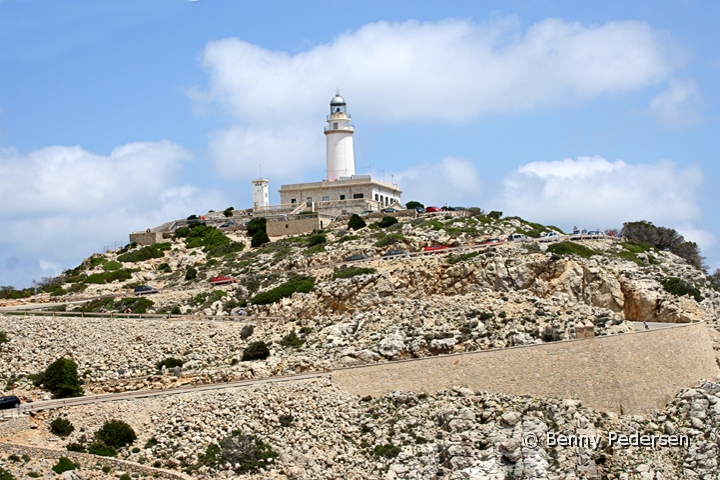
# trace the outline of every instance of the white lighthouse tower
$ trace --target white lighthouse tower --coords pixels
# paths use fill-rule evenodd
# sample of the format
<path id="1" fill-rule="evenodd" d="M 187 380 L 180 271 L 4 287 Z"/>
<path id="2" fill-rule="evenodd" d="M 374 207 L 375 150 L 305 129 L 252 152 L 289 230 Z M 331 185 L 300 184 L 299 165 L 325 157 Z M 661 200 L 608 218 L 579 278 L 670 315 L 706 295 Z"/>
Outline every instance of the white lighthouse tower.
<path id="1" fill-rule="evenodd" d="M 264 207 L 269 206 L 269 183 L 267 179 L 259 178 L 261 179 L 252 180 L 253 190 L 253 208 Z"/>
<path id="2" fill-rule="evenodd" d="M 331 100 L 330 107 L 330 114 L 327 118 L 328 126 L 326 126 L 324 132 L 326 136 L 327 152 L 327 171 L 326 176 L 327 180 L 337 180 L 341 177 L 349 177 L 355 174 L 353 139 L 354 127 L 349 124 L 351 118 L 347 113 L 345 100 L 338 92 L 335 97 Z"/>

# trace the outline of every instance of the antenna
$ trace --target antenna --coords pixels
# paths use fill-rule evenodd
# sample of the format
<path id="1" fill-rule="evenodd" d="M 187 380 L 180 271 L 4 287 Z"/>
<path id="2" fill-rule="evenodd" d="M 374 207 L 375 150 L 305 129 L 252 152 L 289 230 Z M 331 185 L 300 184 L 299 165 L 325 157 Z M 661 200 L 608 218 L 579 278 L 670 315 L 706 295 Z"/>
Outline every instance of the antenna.
<path id="1" fill-rule="evenodd" d="M 262 166 L 260 163 L 259 168 L 260 177 L 258 178 L 262 179 Z"/>

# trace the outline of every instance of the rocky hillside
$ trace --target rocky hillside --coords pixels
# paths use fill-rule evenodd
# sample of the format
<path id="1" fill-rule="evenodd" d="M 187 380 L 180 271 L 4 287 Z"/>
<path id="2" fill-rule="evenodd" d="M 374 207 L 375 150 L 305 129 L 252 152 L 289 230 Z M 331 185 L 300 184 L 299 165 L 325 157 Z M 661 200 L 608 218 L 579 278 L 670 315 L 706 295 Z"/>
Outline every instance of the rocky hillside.
<path id="1" fill-rule="evenodd" d="M 515 233 L 536 235 L 555 229 L 514 218 L 495 218 L 468 211 L 425 217 L 399 215 L 397 223 L 370 217 L 368 226 L 354 231 L 342 218 L 323 232 L 277 239 L 254 249 L 243 230 L 187 229 L 155 247 L 132 247 L 91 256 L 29 298 L 0 301 L 5 306 L 24 303 L 62 303 L 51 316 L 0 315 L 0 382 L 25 401 L 49 398 L 49 393 L 33 384 L 34 375 L 62 356 L 75 359 L 86 393 L 116 392 L 324 370 L 345 366 L 573 339 L 576 324 L 593 325 L 596 335 L 614 335 L 635 330 L 631 321 L 678 322 L 704 321 L 719 329 L 720 295 L 703 273 L 672 253 L 646 245 L 609 238 L 554 243 L 485 241 Z M 86 448 L 100 424 L 114 417 L 129 422 L 139 435 L 133 446 L 121 449 L 119 456 L 141 464 L 183 470 L 196 478 L 235 477 L 238 466 L 222 464 L 217 447 L 249 441 L 233 434 L 256 436 L 275 453 L 250 478 L 700 478 L 716 474 L 719 385 L 710 382 L 681 393 L 665 410 L 645 419 L 591 411 L 573 400 L 496 395 L 457 387 L 431 395 L 398 392 L 379 398 L 356 398 L 320 380 L 77 407 L 38 415 L 34 420 L 36 428 L 12 441 L 62 449 L 70 443 Z M 693 440 L 688 448 L 617 448 L 605 443 L 594 449 L 522 446 L 527 434 L 543 435 L 548 431 L 608 436 L 609 432 L 683 433 Z M 97 312 L 103 310 L 167 315 L 162 318 L 122 318 L 62 316 L 67 310 Z M 23 479 L 31 471 L 44 476 L 50 465 L 33 461 L 26 465 L 0 458 L 0 467 Z M 49 432 L 49 422 L 60 415 L 76 427 L 63 439 Z M 131 290 L 138 285 L 153 285 L 160 293 L 136 298 Z M 217 275 L 231 275 L 239 282 L 215 287 L 208 280 Z M 257 341 L 268 347 L 265 355 L 243 358 Z M 428 244 L 455 247 L 430 254 L 421 253 Z M 390 250 L 409 252 L 408 256 L 382 257 Z M 111 477 L 99 471 L 87 471 L 86 478 Z M 348 263 L 348 257 L 361 254 L 369 258 Z"/>

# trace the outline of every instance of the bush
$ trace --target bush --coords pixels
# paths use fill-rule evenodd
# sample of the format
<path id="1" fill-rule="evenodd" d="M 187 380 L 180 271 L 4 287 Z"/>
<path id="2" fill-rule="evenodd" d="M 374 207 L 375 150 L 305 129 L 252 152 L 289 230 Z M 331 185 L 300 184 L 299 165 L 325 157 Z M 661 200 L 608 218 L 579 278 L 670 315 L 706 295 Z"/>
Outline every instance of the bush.
<path id="1" fill-rule="evenodd" d="M 74 442 L 72 443 L 67 444 L 66 448 L 68 451 L 84 453 L 86 452 L 86 449 L 84 445 L 80 443 Z"/>
<path id="2" fill-rule="evenodd" d="M 132 444 L 137 437 L 131 426 L 125 422 L 117 420 L 110 420 L 105 422 L 101 428 L 95 433 L 95 440 L 102 442 L 109 447 L 120 448 Z"/>
<path id="3" fill-rule="evenodd" d="M 382 247 L 394 244 L 404 240 L 404 236 L 402 234 L 394 233 L 390 233 L 385 235 L 378 240 L 374 245 L 374 246 L 378 247 Z M 393 218 L 391 217 L 385 217 L 388 218 Z"/>
<path id="4" fill-rule="evenodd" d="M 252 238 L 251 243 L 252 248 L 256 248 L 270 242 L 270 240 L 266 232 L 261 230 L 255 233 Z"/>
<path id="5" fill-rule="evenodd" d="M 74 360 L 67 358 L 60 358 L 47 367 L 45 371 L 38 376 L 37 383 L 41 384 L 58 398 L 78 397 L 83 395 L 83 390 L 81 387 L 81 381 L 78 376 L 77 365 Z"/>
<path id="6" fill-rule="evenodd" d="M 316 234 L 309 237 L 307 242 L 307 246 L 310 247 L 317 245 L 324 244 L 327 242 L 327 237 L 323 234 Z"/>
<path id="7" fill-rule="evenodd" d="M 242 327 L 241 332 L 240 334 L 242 339 L 244 340 L 250 337 L 254 332 L 254 326 L 252 325 L 246 325 Z"/>
<path id="8" fill-rule="evenodd" d="M 490 218 L 495 220 L 499 220 L 502 217 L 503 213 L 498 211 L 492 211 L 488 213 L 487 214 L 486 216 Z"/>
<path id="9" fill-rule="evenodd" d="M 229 207 L 223 211 L 223 215 L 226 217 L 232 217 L 234 208 L 233 207 Z"/>
<path id="10" fill-rule="evenodd" d="M 398 222 L 397 218 L 390 216 L 384 216 L 381 220 L 378 225 L 382 228 L 386 228 L 393 225 L 398 223 Z"/>
<path id="11" fill-rule="evenodd" d="M 251 303 L 257 305 L 262 305 L 274 303 L 283 298 L 290 297 L 294 292 L 307 293 L 314 287 L 314 279 L 306 277 L 284 283 L 268 291 L 259 293 L 251 299 Z"/>
<path id="12" fill-rule="evenodd" d="M 8 471 L 1 467 L 0 468 L 0 480 L 15 480 L 15 477 Z"/>
<path id="13" fill-rule="evenodd" d="M 573 254 L 586 258 L 587 258 L 598 253 L 583 245 L 568 241 L 564 241 L 550 245 L 547 249 L 547 251 L 558 255 L 562 255 Z"/>
<path id="14" fill-rule="evenodd" d="M 119 269 L 122 268 L 122 263 L 113 260 L 106 263 L 102 266 L 102 269 L 106 271 L 114 271 Z"/>
<path id="15" fill-rule="evenodd" d="M 689 295 L 699 302 L 703 299 L 699 289 L 679 278 L 673 277 L 667 277 L 660 281 L 664 289 L 670 293 L 680 296 Z"/>
<path id="16" fill-rule="evenodd" d="M 300 348 L 305 341 L 301 339 L 296 335 L 295 329 L 281 339 L 280 345 L 287 348 L 289 347 L 296 348 Z"/>
<path id="17" fill-rule="evenodd" d="M 153 301 L 145 297 L 127 297 L 118 301 L 113 304 L 113 309 L 118 310 L 123 310 L 126 308 L 130 308 L 133 313 L 147 313 L 147 310 L 154 305 Z"/>
<path id="18" fill-rule="evenodd" d="M 168 263 L 164 262 L 157 266 L 156 271 L 163 273 L 170 273 L 172 272 L 171 268 Z"/>
<path id="19" fill-rule="evenodd" d="M 266 344 L 262 340 L 257 342 L 252 342 L 244 349 L 242 357 L 242 361 L 265 360 L 270 354 L 269 350 Z"/>
<path id="20" fill-rule="evenodd" d="M 106 465 L 102 467 L 102 472 L 106 474 L 110 473 L 112 470 L 113 469 L 109 466 Z"/>
<path id="21" fill-rule="evenodd" d="M 365 222 L 359 215 L 355 214 L 353 214 L 349 220 L 348 225 L 348 227 L 353 229 L 354 230 L 358 230 L 363 228 L 367 226 Z"/>
<path id="22" fill-rule="evenodd" d="M 110 283 L 116 280 L 121 282 L 132 278 L 132 273 L 138 270 L 122 269 L 117 270 L 99 273 L 94 273 L 88 276 L 83 279 L 83 283 L 97 284 L 101 284 Z"/>
<path id="23" fill-rule="evenodd" d="M 197 276 L 198 270 L 191 266 L 187 266 L 186 273 L 184 278 L 186 282 L 194 279 L 198 277 Z"/>
<path id="24" fill-rule="evenodd" d="M 168 357 L 163 360 L 156 363 L 157 370 L 161 370 L 164 366 L 167 369 L 178 367 L 182 367 L 184 363 L 183 360 L 174 358 L 172 357 Z"/>
<path id="25" fill-rule="evenodd" d="M 9 339 L 6 332 L 4 331 L 0 331 L 0 344 L 7 343 L 9 342 Z"/>
<path id="26" fill-rule="evenodd" d="M 117 261 L 125 263 L 133 263 L 148 260 L 154 258 L 160 258 L 164 256 L 162 249 L 166 244 L 157 244 L 155 245 L 143 247 L 137 250 L 131 251 L 118 256 Z"/>
<path id="27" fill-rule="evenodd" d="M 71 422 L 67 419 L 60 417 L 56 417 L 50 424 L 50 431 L 54 434 L 63 437 L 70 435 L 75 429 Z"/>
<path id="28" fill-rule="evenodd" d="M 103 264 L 107 262 L 107 259 L 106 259 L 102 257 L 92 257 L 89 262 L 91 267 L 95 267 Z"/>
<path id="29" fill-rule="evenodd" d="M 51 468 L 52 470 L 59 474 L 61 474 L 66 471 L 73 470 L 77 467 L 69 458 L 65 457 L 60 457 L 57 464 Z"/>
<path id="30" fill-rule="evenodd" d="M 239 242 L 230 242 L 230 243 L 212 248 L 213 249 L 208 250 L 207 255 L 208 257 L 221 256 L 227 255 L 233 253 L 239 252 L 243 250 L 245 245 Z"/>
<path id="31" fill-rule="evenodd" d="M 347 267 L 345 268 L 341 268 L 335 271 L 333 275 L 333 279 L 339 279 L 350 278 L 357 275 L 368 274 L 373 274 L 377 272 L 375 268 L 359 267 Z"/>
<path id="32" fill-rule="evenodd" d="M 547 325 L 542 332 L 541 339 L 545 342 L 552 342 L 561 340 L 561 336 L 557 329 L 549 325 Z"/>
<path id="33" fill-rule="evenodd" d="M 270 446 L 254 435 L 247 435 L 235 429 L 228 437 L 221 439 L 218 445 L 212 444 L 207 447 L 205 454 L 200 456 L 199 462 L 204 465 L 215 468 L 227 465 L 233 465 L 235 473 L 254 472 L 262 468 L 267 468 L 278 455 Z"/>
<path id="34" fill-rule="evenodd" d="M 408 201 L 406 205 L 406 209 L 424 208 L 424 204 L 421 203 L 416 201 Z"/>
<path id="35" fill-rule="evenodd" d="M 383 445 L 376 445 L 373 451 L 374 455 L 386 458 L 394 458 L 399 454 L 400 450 L 398 447 L 392 444 L 387 444 Z"/>
<path id="36" fill-rule="evenodd" d="M 254 238 L 255 234 L 261 231 L 266 233 L 266 219 L 262 217 L 254 218 L 249 221 L 247 225 L 247 235 Z"/>
<path id="37" fill-rule="evenodd" d="M 89 445 L 87 449 L 87 453 L 88 453 L 100 456 L 111 457 L 116 457 L 118 453 L 115 448 L 107 445 L 101 441 L 95 441 Z"/>

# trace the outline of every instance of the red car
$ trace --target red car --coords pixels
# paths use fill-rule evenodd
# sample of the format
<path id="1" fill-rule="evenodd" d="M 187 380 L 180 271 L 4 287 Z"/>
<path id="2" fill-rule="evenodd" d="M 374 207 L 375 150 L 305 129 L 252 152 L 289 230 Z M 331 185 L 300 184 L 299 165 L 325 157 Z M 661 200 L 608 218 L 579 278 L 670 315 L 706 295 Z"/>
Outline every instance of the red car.
<path id="1" fill-rule="evenodd" d="M 444 245 L 429 245 L 431 246 L 426 246 L 423 250 L 426 254 L 429 253 L 438 253 L 443 250 L 450 248 Z"/>
<path id="2" fill-rule="evenodd" d="M 437 212 L 441 212 L 442 210 L 441 208 L 433 206 L 427 206 L 429 207 L 425 207 L 425 212 L 428 213 Z"/>
<path id="3" fill-rule="evenodd" d="M 231 277 L 227 276 L 216 276 L 212 278 L 210 282 L 214 285 L 219 285 L 231 283 L 237 283 L 237 280 Z"/>

